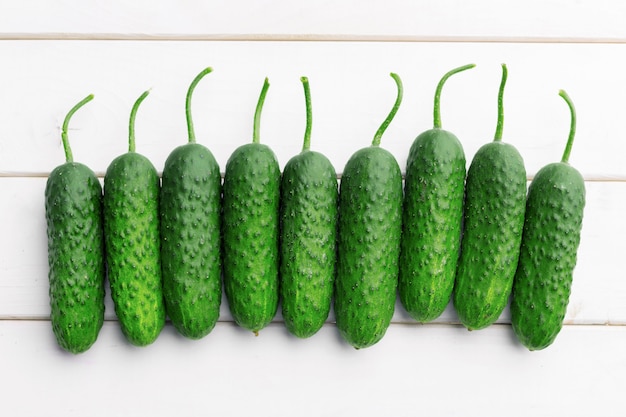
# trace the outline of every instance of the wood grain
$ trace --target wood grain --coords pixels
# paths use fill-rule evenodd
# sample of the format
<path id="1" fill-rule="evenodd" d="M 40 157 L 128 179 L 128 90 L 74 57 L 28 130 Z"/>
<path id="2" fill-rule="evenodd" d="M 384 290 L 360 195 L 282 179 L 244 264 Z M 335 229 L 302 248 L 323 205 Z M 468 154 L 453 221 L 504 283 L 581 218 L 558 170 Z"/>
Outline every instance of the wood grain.
<path id="1" fill-rule="evenodd" d="M 623 24 L 626 8 L 622 2 L 611 0 L 535 0 L 502 2 L 497 0 L 442 0 L 435 2 L 425 0 L 347 1 L 310 0 L 305 3 L 286 0 L 207 2 L 199 0 L 188 0 L 184 2 L 155 2 L 140 0 L 130 3 L 120 0 L 106 2 L 71 0 L 51 3 L 44 0 L 33 0 L 26 2 L 5 2 L 0 15 L 0 39 L 93 39 L 116 40 L 123 39 L 172 40 L 279 40 L 388 41 L 523 42 L 544 43 L 548 42 L 621 43 L 626 42 L 626 29 Z"/>
<path id="2" fill-rule="evenodd" d="M 621 98 L 626 95 L 626 76 L 622 70 L 626 54 L 626 45 L 401 43 L 211 42 L 74 41 L 0 41 L 0 56 L 12 57 L 4 61 L 0 83 L 0 127 L 0 173 L 4 176 L 44 176 L 63 160 L 59 128 L 68 109 L 90 92 L 96 98 L 73 117 L 69 132 L 75 157 L 102 175 L 112 159 L 127 150 L 129 113 L 135 98 L 149 87 L 153 91 L 143 104 L 136 119 L 137 151 L 149 157 L 160 170 L 169 152 L 187 139 L 184 111 L 186 89 L 193 78 L 204 67 L 211 66 L 215 69 L 197 88 L 192 105 L 197 139 L 211 149 L 222 169 L 236 147 L 251 140 L 254 107 L 265 76 L 271 83 L 262 117 L 261 141 L 274 149 L 282 167 L 301 147 L 305 122 L 304 97 L 299 79 L 303 74 L 310 78 L 313 110 L 312 148 L 327 154 L 339 174 L 352 153 L 369 144 L 395 99 L 395 86 L 389 74 L 392 70 L 402 77 L 406 95 L 397 115 L 385 134 L 381 145 L 394 154 L 404 169 L 409 147 L 417 134 L 432 127 L 433 96 L 437 82 L 447 70 L 473 61 L 478 66 L 449 80 L 442 94 L 442 126 L 458 135 L 469 160 L 480 146 L 494 138 L 501 62 L 507 63 L 510 72 L 505 93 L 504 140 L 515 145 L 524 158 L 530 177 L 543 165 L 561 158 L 569 128 L 569 111 L 557 91 L 564 88 L 572 98 L 579 114 L 577 138 L 570 161 L 589 180 L 625 180 L 626 174 L 623 116 L 626 110 Z"/>
<path id="3" fill-rule="evenodd" d="M 153 345 L 139 349 L 126 344 L 116 322 L 106 322 L 97 343 L 86 354 L 77 357 L 64 353 L 54 346 L 53 335 L 46 322 L 0 321 L 0 366 L 6 376 L 0 383 L 4 398 L 0 409 L 19 416 L 60 415 L 64 416 L 163 415 L 174 414 L 236 416 L 246 415 L 301 416 L 387 415 L 412 416 L 416 414 L 502 416 L 553 415 L 586 416 L 598 413 L 608 417 L 621 417 L 626 404 L 622 392 L 626 377 L 623 372 L 626 362 L 621 353 L 626 345 L 626 333 L 621 328 L 597 326 L 567 326 L 550 349 L 530 353 L 517 344 L 509 325 L 496 325 L 479 332 L 469 332 L 459 326 L 392 326 L 383 340 L 372 348 L 357 351 L 339 339 L 335 326 L 326 326 L 310 340 L 297 340 L 278 325 L 270 325 L 256 337 L 228 323 L 219 323 L 210 335 L 199 341 L 184 340 L 168 325 Z"/>
<path id="4" fill-rule="evenodd" d="M 520 416 L 536 415 L 623 416 L 626 406 L 622 391 L 626 381 L 626 282 L 623 261 L 626 230 L 626 108 L 623 98 L 626 94 L 626 3 L 613 0 L 535 0 L 523 1 L 474 0 L 309 1 L 304 3 L 285 0 L 212 2 L 84 1 L 80 0 L 11 2 L 0 0 L 0 368 L 0 416 L 198 415 L 319 416 L 363 415 Z M 313 109 L 312 148 L 327 155 L 340 175 L 351 153 L 369 144 L 396 97 L 390 71 L 401 75 L 405 88 L 404 103 L 381 141 L 404 168 L 409 148 L 416 135 L 431 127 L 434 87 L 446 70 L 472 62 L 478 67 L 449 80 L 442 95 L 442 126 L 459 136 L 469 161 L 479 147 L 494 137 L 501 62 L 510 68 L 505 97 L 504 140 L 516 146 L 524 158 L 530 180 L 540 167 L 561 157 L 569 129 L 569 113 L 557 90 L 566 89 L 578 110 L 578 131 L 570 162 L 585 175 L 587 204 L 572 293 L 563 331 L 549 349 L 530 353 L 518 343 L 511 329 L 508 309 L 490 328 L 470 333 L 460 326 L 451 305 L 434 324 L 418 325 L 398 305 L 387 335 L 374 347 L 357 352 L 340 339 L 332 313 L 323 329 L 311 339 L 299 340 L 288 334 L 279 316 L 257 337 L 236 327 L 224 299 L 219 323 L 210 335 L 199 341 L 185 340 L 169 323 L 154 344 L 144 349 L 131 346 L 122 335 L 108 294 L 106 321 L 95 346 L 81 356 L 68 355 L 56 345 L 49 321 L 46 238 L 43 193 L 48 172 L 64 161 L 59 128 L 68 109 L 91 92 L 96 98 L 75 115 L 69 127 L 74 156 L 102 176 L 112 159 L 127 150 L 129 109 L 147 87 L 153 90 L 136 117 L 137 148 L 161 170 L 168 153 L 187 139 L 184 110 L 186 88 L 200 70 L 211 65 L 215 70 L 196 89 L 192 106 L 198 142 L 210 147 L 222 169 L 235 148 L 251 140 L 254 109 L 264 76 L 271 80 L 261 124 L 261 141 L 275 149 L 281 167 L 300 150 L 306 121 L 300 76 L 310 79 Z"/>

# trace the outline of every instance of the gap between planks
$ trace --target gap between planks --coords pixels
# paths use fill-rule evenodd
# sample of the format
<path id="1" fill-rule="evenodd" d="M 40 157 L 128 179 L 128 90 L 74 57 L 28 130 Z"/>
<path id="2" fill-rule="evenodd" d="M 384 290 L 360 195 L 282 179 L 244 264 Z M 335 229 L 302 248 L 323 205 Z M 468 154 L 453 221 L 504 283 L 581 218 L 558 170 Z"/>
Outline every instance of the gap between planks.
<path id="1" fill-rule="evenodd" d="M 51 172 L 22 172 L 0 171 L 0 179 L 5 178 L 12 178 L 16 179 L 23 178 L 42 178 L 47 179 Z M 613 176 L 591 175 L 584 178 L 585 182 L 615 182 L 617 183 L 626 182 L 626 176 Z M 96 176 L 102 180 L 104 177 L 104 172 L 95 172 Z M 337 173 L 337 179 L 341 181 L 342 173 Z M 533 176 L 528 176 L 527 181 L 533 181 Z M 158 171 L 159 178 L 162 176 L 162 171 Z M 403 171 L 402 175 L 402 179 L 405 180 L 405 174 Z M 222 180 L 224 177 L 225 172 L 221 172 Z"/>
<path id="2" fill-rule="evenodd" d="M 391 321 L 390 326 L 403 326 L 424 327 L 439 326 L 464 327 L 460 322 L 451 320 L 445 321 L 436 321 L 424 323 L 405 321 Z M 612 322 L 610 321 L 602 323 L 596 322 L 573 322 L 566 320 L 562 326 L 583 326 L 606 327 L 626 327 L 626 322 Z M 34 316 L 30 317 L 26 316 L 18 316 L 14 317 L 6 316 L 0 316 L 0 322 L 10 321 L 19 322 L 50 322 L 49 317 Z M 507 321 L 503 321 L 493 323 L 489 326 L 505 326 L 510 327 L 511 323 Z M 274 320 L 268 325 L 277 325 L 284 326 L 284 321 L 280 320 Z M 220 320 L 216 323 L 231 324 L 236 325 L 234 320 Z M 118 322 L 117 318 L 106 317 L 103 322 Z M 327 322 L 323 325 L 336 327 L 336 322 Z M 165 325 L 172 325 L 168 318 Z M 476 330 L 477 333 L 481 331 Z"/>
<path id="3" fill-rule="evenodd" d="M 504 43 L 527 44 L 626 44 L 626 38 L 618 37 L 599 37 L 517 36 L 435 36 L 413 35 L 361 35 L 339 34 L 260 34 L 256 33 L 248 34 L 166 34 L 96 33 L 55 33 L 0 33 L 0 41 L 162 41 L 178 42 L 182 41 L 215 42 L 359 42 L 382 43 Z"/>

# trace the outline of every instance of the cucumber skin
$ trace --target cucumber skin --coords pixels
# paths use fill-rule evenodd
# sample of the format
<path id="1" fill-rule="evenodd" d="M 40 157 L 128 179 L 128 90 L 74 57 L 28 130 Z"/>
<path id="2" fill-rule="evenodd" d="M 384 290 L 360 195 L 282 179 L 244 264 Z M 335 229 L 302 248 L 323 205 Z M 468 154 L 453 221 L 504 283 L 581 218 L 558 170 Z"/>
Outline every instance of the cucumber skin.
<path id="1" fill-rule="evenodd" d="M 76 354 L 87 351 L 96 341 L 104 320 L 105 273 L 104 254 L 104 243 L 102 219 L 102 189 L 100 183 L 92 170 L 82 164 L 73 162 L 61 165 L 54 169 L 48 178 L 45 190 L 45 211 L 47 224 L 51 319 L 52 327 L 58 344 L 67 351 Z"/>
<path id="2" fill-rule="evenodd" d="M 129 341 L 136 346 L 146 346 L 155 341 L 165 324 L 165 310 L 162 291 L 162 279 L 160 254 L 159 211 L 159 178 L 156 170 L 148 158 L 133 152 L 124 154 L 114 159 L 107 169 L 104 180 L 104 227 L 108 270 L 111 294 L 122 331 Z"/>
<path id="3" fill-rule="evenodd" d="M 581 233 L 585 200 L 585 186 L 583 178 L 576 169 L 565 163 L 552 163 L 540 169 L 531 183 L 528 195 L 523 237 L 519 262 L 515 278 L 511 308 L 512 327 L 519 340 L 530 350 L 544 349 L 553 343 L 562 327 L 568 303 Z"/>
<path id="4" fill-rule="evenodd" d="M 219 317 L 222 293 L 221 270 L 221 177 L 219 166 L 212 153 L 201 144 L 191 143 L 176 147 L 166 159 L 163 172 L 160 197 L 161 235 L 161 251 L 163 282 L 163 293 L 167 313 L 173 325 L 183 336 L 193 339 L 199 339 L 209 334 L 214 327 Z"/>
<path id="5" fill-rule="evenodd" d="M 497 320 L 508 303 L 519 256 L 524 218 L 527 182 L 526 173 L 522 157 L 513 146 L 502 142 L 491 142 L 481 147 L 476 154 L 469 168 L 466 183 L 463 238 L 453 298 L 454 305 L 462 324 L 470 330 L 478 330 L 488 326 Z"/>
<path id="6" fill-rule="evenodd" d="M 402 207 L 402 178 L 399 166 L 392 154 L 381 148 L 372 146 L 358 151 L 347 162 L 340 183 L 338 237 L 338 260 L 335 290 L 335 304 L 336 323 L 342 337 L 355 348 L 359 349 L 371 346 L 381 340 L 389 325 L 394 312 L 398 277 Z"/>
<path id="7" fill-rule="evenodd" d="M 455 135 L 442 129 L 431 129 L 419 135 L 411 146 L 408 158 L 405 177 L 399 281 L 398 291 L 402 305 L 412 318 L 420 322 L 429 322 L 440 316 L 451 300 L 459 254 L 463 213 L 464 187 L 466 173 L 466 158 L 461 144 Z"/>
<path id="8" fill-rule="evenodd" d="M 288 331 L 300 338 L 307 338 L 317 333 L 328 317 L 331 307 L 336 268 L 336 254 L 338 195 L 338 186 L 336 172 L 328 159 L 320 153 L 308 150 L 303 152 L 289 160 L 283 170 L 281 189 L 281 218 L 280 263 L 282 314 Z"/>
<path id="9" fill-rule="evenodd" d="M 224 175 L 222 218 L 224 288 L 234 320 L 241 327 L 257 333 L 271 322 L 277 312 L 279 295 L 279 209 L 281 173 L 275 154 L 268 146 L 258 143 L 249 143 L 236 149 L 227 162 Z"/>

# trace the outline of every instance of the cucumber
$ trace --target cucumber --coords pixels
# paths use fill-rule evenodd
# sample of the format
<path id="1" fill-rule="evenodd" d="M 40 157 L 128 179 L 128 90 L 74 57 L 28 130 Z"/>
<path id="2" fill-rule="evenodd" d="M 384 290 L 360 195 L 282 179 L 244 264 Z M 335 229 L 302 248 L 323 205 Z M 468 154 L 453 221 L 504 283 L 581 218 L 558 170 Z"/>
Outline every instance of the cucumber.
<path id="1" fill-rule="evenodd" d="M 165 323 L 165 310 L 162 292 L 159 221 L 159 195 L 160 181 L 156 170 L 148 159 L 135 151 L 134 119 L 139 105 L 150 92 L 146 91 L 138 99 L 132 108 L 129 127 L 129 151 L 115 158 L 108 167 L 104 179 L 104 228 L 109 281 L 116 314 L 119 320 L 122 332 L 132 345 L 145 346 L 154 342 L 160 333 Z"/>
<path id="2" fill-rule="evenodd" d="M 309 82 L 305 76 L 300 79 L 304 88 L 307 113 L 307 119 L 304 142 L 301 153 L 291 158 L 284 167 L 281 184 L 281 212 L 280 264 L 282 313 L 286 327 L 291 334 L 301 338 L 307 338 L 317 333 L 328 317 L 331 306 L 336 266 L 336 239 L 338 192 L 337 176 L 334 167 L 323 154 L 310 150 L 311 128 L 312 117 Z"/>
<path id="3" fill-rule="evenodd" d="M 77 354 L 87 351 L 96 341 L 104 319 L 105 274 L 103 225 L 102 214 L 102 190 L 99 180 L 91 169 L 80 163 L 74 162 L 68 138 L 68 125 L 73 114 L 85 104 L 93 99 L 93 95 L 89 95 L 71 109 L 64 120 L 62 131 L 62 140 L 67 161 L 53 170 L 48 177 L 45 190 L 45 212 L 47 227 L 48 246 L 50 315 L 53 332 L 60 347 L 71 353 Z"/>
<path id="4" fill-rule="evenodd" d="M 461 251 L 456 277 L 453 301 L 461 323 L 470 330 L 475 330 L 485 328 L 497 320 L 508 303 L 518 260 L 524 219 L 527 179 L 523 159 L 515 147 L 502 141 L 503 117 L 503 94 L 507 76 L 507 67 L 503 63 L 501 81 L 498 98 L 498 122 L 494 141 L 482 146 L 475 155 L 468 170 L 465 192 L 464 223 Z"/>
<path id="5" fill-rule="evenodd" d="M 582 175 L 568 162 L 576 130 L 576 117 L 574 105 L 565 91 L 561 90 L 559 94 L 568 104 L 571 114 L 571 124 L 569 137 L 561 162 L 548 164 L 539 170 L 529 186 L 520 256 L 516 271 L 511 304 L 511 319 L 514 332 L 523 345 L 532 351 L 546 348 L 552 344 L 561 330 L 569 299 L 580 239 L 585 201 L 585 184 Z"/>
<path id="6" fill-rule="evenodd" d="M 464 188 L 466 173 L 466 159 L 462 145 L 454 134 L 441 128 L 440 107 L 440 95 L 444 84 L 449 77 L 459 72 L 475 67 L 472 63 L 452 70 L 445 74 L 436 88 L 434 108 L 434 128 L 421 133 L 413 142 L 407 160 L 405 177 L 398 293 L 402 305 L 412 318 L 420 322 L 430 322 L 442 314 L 450 300 L 453 289 L 459 252 L 463 213 Z"/>
<path id="7" fill-rule="evenodd" d="M 343 338 L 356 349 L 369 347 L 380 341 L 386 332 L 394 313 L 398 275 L 398 262 L 400 247 L 402 204 L 402 177 L 399 165 L 391 153 L 380 147 L 381 136 L 397 112 L 402 99 L 402 84 L 398 75 L 391 73 L 398 89 L 397 99 L 390 113 L 377 132 L 370 146 L 359 150 L 352 155 L 345 166 L 340 183 L 339 206 L 337 270 L 334 305 L 338 330 Z"/>
<path id="8" fill-rule="evenodd" d="M 266 77 L 257 105 L 254 119 L 253 142 L 238 147 L 228 159 L 225 169 L 223 191 L 222 227 L 223 243 L 223 269 L 224 289 L 232 316 L 238 325 L 253 332 L 257 335 L 259 331 L 269 324 L 277 312 L 279 296 L 279 207 L 281 174 L 277 159 L 273 151 L 266 145 L 260 143 L 259 129 L 261 112 L 269 84 Z"/>
<path id="9" fill-rule="evenodd" d="M 187 92 L 186 111 L 188 130 L 188 143 L 175 148 L 167 158 L 163 169 L 160 198 L 160 212 L 161 250 L 163 281 L 163 294 L 167 313 L 171 322 L 180 334 L 191 339 L 199 339 L 210 333 L 219 317 L 222 290 L 221 271 L 221 176 L 219 165 L 208 148 L 196 142 L 190 107 L 192 94 L 199 81 L 213 69 L 209 67 L 200 72 L 192 82 Z"/>

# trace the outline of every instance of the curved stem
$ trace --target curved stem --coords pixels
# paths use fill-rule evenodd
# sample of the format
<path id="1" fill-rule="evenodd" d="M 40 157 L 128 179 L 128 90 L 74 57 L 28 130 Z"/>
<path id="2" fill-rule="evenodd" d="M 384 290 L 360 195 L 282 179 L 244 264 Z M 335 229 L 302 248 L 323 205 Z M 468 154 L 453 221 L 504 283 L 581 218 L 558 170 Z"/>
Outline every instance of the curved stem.
<path id="1" fill-rule="evenodd" d="M 137 99 L 132 108 L 130 117 L 129 126 L 129 152 L 135 152 L 135 127 L 134 129 L 136 115 L 138 108 L 141 103 L 149 94 L 150 90 L 147 90 Z"/>
<path id="2" fill-rule="evenodd" d="M 503 121 L 504 117 L 503 108 L 503 97 L 505 85 L 507 80 L 508 72 L 506 64 L 502 64 L 502 77 L 499 89 L 498 98 L 498 103 L 497 126 L 494 141 L 501 141 L 503 134 Z"/>
<path id="3" fill-rule="evenodd" d="M 445 83 L 449 77 L 455 74 L 475 67 L 475 64 L 469 64 L 454 69 L 446 73 L 439 82 L 436 89 L 434 101 L 434 128 L 441 128 L 440 104 L 440 100 L 441 92 Z"/>
<path id="4" fill-rule="evenodd" d="M 255 111 L 254 117 L 253 136 L 253 143 L 260 143 L 260 121 L 261 113 L 262 109 L 269 86 L 269 82 L 267 77 L 266 77 L 261 91 Z"/>
<path id="5" fill-rule="evenodd" d="M 565 100 L 569 107 L 571 115 L 571 120 L 569 136 L 565 150 L 563 154 L 561 162 L 568 163 L 573 143 L 576 130 L 576 113 L 574 105 L 571 99 L 568 95 L 564 90 L 560 90 L 559 95 Z"/>
<path id="6" fill-rule="evenodd" d="M 212 67 L 207 67 L 197 75 L 191 83 L 188 89 L 186 97 L 186 105 L 185 107 L 187 123 L 188 133 L 188 139 L 189 143 L 195 143 L 196 141 L 195 134 L 191 112 L 191 98 L 196 86 L 203 77 L 213 71 Z"/>
<path id="7" fill-rule="evenodd" d="M 402 82 L 399 76 L 394 73 L 390 73 L 391 77 L 393 78 L 396 83 L 397 89 L 397 97 L 392 109 L 387 117 L 383 122 L 377 131 L 372 142 L 372 146 L 379 146 L 381 141 L 382 136 L 385 131 L 395 116 L 401 103 L 403 95 L 403 89 Z"/>
<path id="8" fill-rule="evenodd" d="M 309 82 L 307 77 L 301 77 L 301 81 L 303 85 L 305 97 L 306 109 L 306 126 L 305 130 L 304 141 L 302 151 L 306 151 L 310 149 L 311 136 L 312 118 L 312 112 L 310 92 Z"/>
<path id="9" fill-rule="evenodd" d="M 69 111 L 64 120 L 62 127 L 62 131 L 61 135 L 66 159 L 66 162 L 73 162 L 73 157 L 68 137 L 68 130 L 69 122 L 74 113 L 84 105 L 93 99 L 95 95 L 90 94 L 78 103 Z"/>

